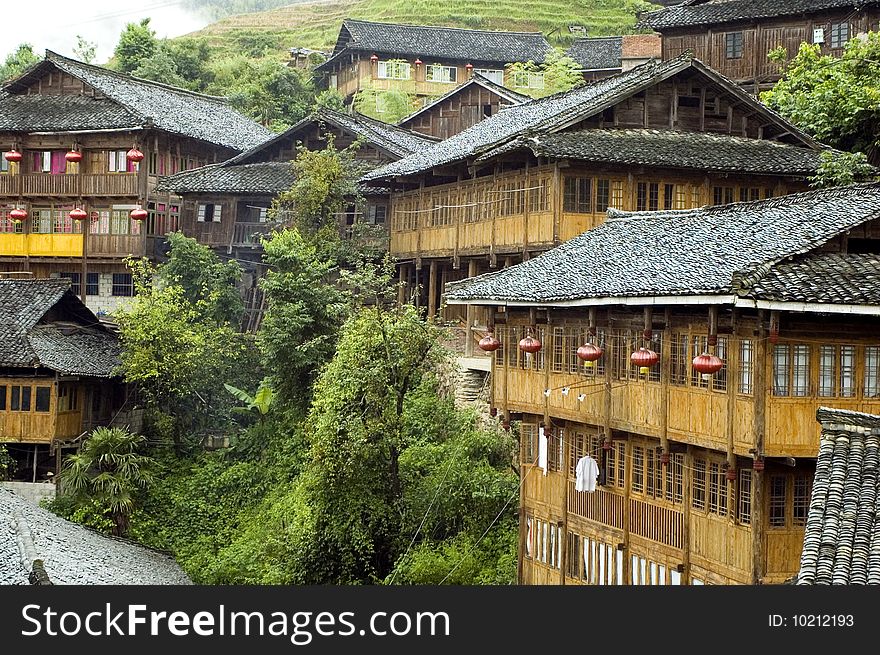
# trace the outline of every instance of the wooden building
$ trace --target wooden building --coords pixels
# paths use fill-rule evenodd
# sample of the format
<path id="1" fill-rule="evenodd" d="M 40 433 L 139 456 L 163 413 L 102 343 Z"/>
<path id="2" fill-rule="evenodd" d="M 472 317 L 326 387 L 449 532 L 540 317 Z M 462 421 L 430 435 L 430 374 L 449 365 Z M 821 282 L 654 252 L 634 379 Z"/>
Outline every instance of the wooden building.
<path id="1" fill-rule="evenodd" d="M 880 265 L 880 184 L 837 188 L 706 208 L 635 213 L 609 210 L 608 220 L 557 248 L 518 265 L 447 286 L 447 303 L 477 305 L 490 312 L 489 329 L 500 344 L 493 357 L 491 404 L 505 421 L 517 422 L 521 446 L 520 582 L 531 584 L 753 584 L 785 582 L 798 574 L 806 524 L 823 505 L 810 500 L 818 451 L 817 485 L 828 472 L 828 443 L 820 447 L 819 406 L 873 413 L 880 411 L 880 293 L 876 284 Z M 847 510 L 829 503 L 851 487 L 840 440 L 834 449 L 828 511 Z M 593 491 L 576 489 L 576 464 L 587 455 L 599 464 L 599 484 Z M 864 453 L 876 466 L 876 436 Z"/>
<path id="2" fill-rule="evenodd" d="M 650 63 L 562 94 L 513 106 L 428 149 L 385 166 L 363 178 L 365 182 L 392 186 L 390 253 L 398 260 L 400 279 L 408 284 L 405 294 L 434 314 L 469 328 L 485 321 L 459 307 L 441 308 L 442 286 L 447 282 L 522 261 L 551 248 L 604 221 L 608 207 L 626 210 L 683 209 L 770 197 L 806 188 L 806 179 L 819 166 L 821 146 L 732 83 L 689 55 L 669 61 Z"/>
<path id="3" fill-rule="evenodd" d="M 575 39 L 566 51 L 567 55 L 579 64 L 586 80 L 590 81 L 603 78 L 661 58 L 661 41 L 659 36 L 655 34 L 632 35 L 597 37 L 584 37 Z"/>
<path id="4" fill-rule="evenodd" d="M 232 109 L 224 99 L 198 94 L 75 61 L 47 50 L 46 58 L 0 89 L 0 148 L 5 153 L 0 160 L 0 271 L 30 271 L 37 277 L 63 276 L 73 279 L 74 289 L 96 311 L 111 311 L 133 293 L 131 275 L 122 261 L 129 255 L 152 257 L 165 234 L 178 228 L 180 209 L 177 199 L 156 197 L 155 186 L 160 176 L 227 159 L 266 140 L 273 134 Z M 130 212 L 138 207 L 148 211 L 147 221 L 132 220 Z M 85 211 L 86 219 L 75 220 L 70 213 L 74 208 Z"/>
<path id="5" fill-rule="evenodd" d="M 385 23 L 347 19 L 342 23 L 335 47 L 329 59 L 316 67 L 314 71 L 323 76 L 328 88 L 338 90 L 344 97 L 350 98 L 361 89 L 386 90 L 401 90 L 420 98 L 443 96 L 453 87 L 468 80 L 473 73 L 478 73 L 498 84 L 516 89 L 543 88 L 543 77 L 540 72 L 512 77 L 505 73 L 506 66 L 516 62 L 542 64 L 552 48 L 541 33 L 506 32 Z"/>
<path id="6" fill-rule="evenodd" d="M 664 59 L 676 57 L 687 50 L 722 74 L 744 85 L 754 93 L 771 87 L 781 76 L 780 65 L 768 60 L 768 53 L 782 45 L 790 57 L 794 56 L 802 43 L 820 44 L 823 54 L 840 55 L 847 41 L 860 33 L 877 30 L 880 19 L 880 2 L 855 0 L 772 0 L 761 2 L 750 0 L 691 0 L 683 3 L 640 15 L 640 24 L 659 33 L 662 38 L 662 55 Z"/>
<path id="7" fill-rule="evenodd" d="M 217 251 L 222 256 L 235 257 L 244 269 L 243 287 L 246 307 L 245 328 L 253 330 L 258 327 L 265 299 L 256 284 L 263 270 L 261 237 L 277 226 L 285 224 L 283 220 L 270 220 L 268 211 L 275 196 L 291 188 L 295 181 L 292 164 L 299 146 L 313 151 L 326 148 L 330 136 L 336 148 L 345 149 L 357 141 L 361 143 L 355 155 L 364 172 L 434 145 L 434 139 L 354 113 L 346 114 L 323 108 L 284 132 L 227 161 L 163 177 L 157 187 L 158 197 L 180 198 L 180 231 Z M 375 186 L 361 188 L 363 199 L 359 204 L 354 198 L 340 219 L 340 226 L 346 236 L 356 232 L 361 238 L 369 238 L 380 252 L 387 252 L 387 224 L 388 190 Z"/>
<path id="8" fill-rule="evenodd" d="M 0 440 L 18 461 L 17 478 L 34 481 L 47 471 L 57 472 L 57 455 L 64 444 L 101 425 L 127 424 L 139 427 L 138 413 L 129 401 L 128 390 L 118 377 L 120 347 L 117 339 L 79 299 L 67 279 L 13 279 L 0 276 Z"/>
<path id="9" fill-rule="evenodd" d="M 454 88 L 444 95 L 428 103 L 399 122 L 397 126 L 440 139 L 446 139 L 497 113 L 507 107 L 529 101 L 530 97 L 517 93 L 476 73 L 466 82 Z"/>

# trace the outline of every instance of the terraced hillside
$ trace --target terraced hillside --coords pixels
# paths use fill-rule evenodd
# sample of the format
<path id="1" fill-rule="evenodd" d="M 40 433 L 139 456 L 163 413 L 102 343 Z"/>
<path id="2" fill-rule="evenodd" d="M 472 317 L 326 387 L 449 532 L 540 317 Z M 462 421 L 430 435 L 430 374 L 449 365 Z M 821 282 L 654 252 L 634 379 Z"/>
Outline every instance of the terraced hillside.
<path id="1" fill-rule="evenodd" d="M 265 45 L 283 52 L 292 46 L 330 50 L 334 43 L 342 20 L 347 17 L 381 21 L 482 29 L 525 31 L 541 31 L 552 41 L 563 45 L 573 37 L 568 25 L 583 25 L 592 36 L 632 33 L 636 22 L 636 12 L 657 7 L 640 0 L 474 0 L 319 0 L 315 2 L 291 5 L 272 10 L 226 18 L 188 36 L 206 36 L 211 44 L 221 50 L 232 52 L 253 42 L 256 34 Z"/>

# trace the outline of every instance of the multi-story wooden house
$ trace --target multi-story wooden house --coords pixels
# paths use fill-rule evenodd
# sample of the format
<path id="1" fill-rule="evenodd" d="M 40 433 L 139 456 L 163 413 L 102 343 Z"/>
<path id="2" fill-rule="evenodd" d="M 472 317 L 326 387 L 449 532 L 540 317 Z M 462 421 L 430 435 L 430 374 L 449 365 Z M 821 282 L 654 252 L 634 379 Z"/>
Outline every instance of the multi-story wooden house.
<path id="1" fill-rule="evenodd" d="M 822 147 L 727 79 L 687 55 L 666 62 L 646 64 L 569 92 L 513 106 L 430 148 L 370 173 L 363 180 L 392 186 L 390 253 L 398 260 L 400 279 L 409 285 L 404 295 L 411 295 L 434 316 L 440 311 L 443 284 L 493 268 L 517 263 L 564 242 L 604 221 L 608 207 L 626 210 L 681 209 L 764 198 L 806 188 L 806 178 L 817 170 Z M 476 317 L 455 306 L 442 309 L 442 317 L 473 327 Z"/>
<path id="2" fill-rule="evenodd" d="M 691 0 L 640 15 L 640 24 L 661 33 L 663 59 L 673 58 L 688 50 L 710 66 L 756 93 L 772 86 L 781 76 L 780 65 L 768 59 L 768 52 L 784 46 L 789 57 L 794 57 L 802 43 L 820 44 L 823 54 L 840 55 L 847 41 L 861 32 L 876 31 L 880 20 L 880 2 L 864 0 L 770 0 L 759 2 L 752 0 Z"/>
<path id="3" fill-rule="evenodd" d="M 678 584 L 781 583 L 797 575 L 807 522 L 836 512 L 844 531 L 874 510 L 840 515 L 853 509 L 843 441 L 821 447 L 818 407 L 876 413 L 880 410 L 880 295 L 875 281 L 880 271 L 880 184 L 836 188 L 705 208 L 634 213 L 610 210 L 607 222 L 528 262 L 447 286 L 447 302 L 478 305 L 489 311 L 494 342 L 491 404 L 505 421 L 521 421 L 521 509 L 520 582 L 531 584 Z M 820 550 L 819 576 L 827 574 L 826 533 L 807 528 L 811 558 Z M 585 475 L 579 486 L 577 471 L 585 456 L 597 462 L 598 485 Z M 852 446 L 848 462 L 859 467 L 863 456 L 877 461 L 876 435 L 871 453 Z M 818 452 L 821 475 L 814 477 L 829 500 L 810 501 Z"/>
<path id="4" fill-rule="evenodd" d="M 454 88 L 444 95 L 437 98 L 398 122 L 398 126 L 416 132 L 441 139 L 446 139 L 497 113 L 506 107 L 526 102 L 530 97 L 511 90 L 486 78 L 479 74 L 475 74 L 466 82 Z"/>
<path id="5" fill-rule="evenodd" d="M 244 269 L 247 314 L 245 326 L 254 329 L 258 326 L 264 299 L 256 283 L 263 267 L 261 237 L 285 221 L 270 220 L 268 211 L 275 196 L 291 188 L 295 180 L 291 163 L 296 157 L 298 146 L 312 151 L 326 148 L 331 136 L 335 147 L 341 150 L 359 142 L 355 155 L 364 172 L 430 147 L 437 140 L 355 113 L 347 114 L 323 108 L 284 132 L 227 161 L 163 177 L 157 187 L 155 203 L 180 206 L 180 231 L 215 249 L 219 254 L 236 258 Z M 360 238 L 368 238 L 384 253 L 387 249 L 387 227 L 388 189 L 363 186 L 360 190 L 363 199 L 359 202 L 353 198 L 340 219 L 340 227 L 347 236 L 354 231 Z"/>
<path id="6" fill-rule="evenodd" d="M 30 270 L 37 277 L 61 276 L 73 279 L 74 289 L 95 310 L 110 311 L 133 292 L 131 276 L 123 261 L 127 256 L 153 256 L 157 240 L 178 227 L 180 205 L 157 198 L 154 191 L 159 176 L 227 159 L 268 139 L 272 133 L 232 109 L 224 99 L 195 93 L 89 65 L 47 51 L 45 59 L 0 89 L 0 208 L 0 271 Z"/>
<path id="7" fill-rule="evenodd" d="M 541 72 L 508 77 L 504 71 L 509 64 L 531 62 L 541 65 L 552 48 L 541 33 L 506 32 L 385 23 L 346 19 L 342 24 L 332 55 L 315 69 L 326 81 L 328 88 L 338 90 L 347 99 L 362 89 L 384 90 L 400 90 L 421 98 L 441 96 L 449 91 L 451 87 L 464 82 L 475 72 L 499 84 L 516 89 L 543 88 L 543 78 Z"/>
<path id="8" fill-rule="evenodd" d="M 48 471 L 56 472 L 56 456 L 64 444 L 101 425 L 130 425 L 139 430 L 139 413 L 129 401 L 129 391 L 118 376 L 120 346 L 117 339 L 82 302 L 71 289 L 70 281 L 65 279 L 10 279 L 0 276 L 0 443 L 4 443 L 18 463 L 16 478 L 35 481 Z"/>

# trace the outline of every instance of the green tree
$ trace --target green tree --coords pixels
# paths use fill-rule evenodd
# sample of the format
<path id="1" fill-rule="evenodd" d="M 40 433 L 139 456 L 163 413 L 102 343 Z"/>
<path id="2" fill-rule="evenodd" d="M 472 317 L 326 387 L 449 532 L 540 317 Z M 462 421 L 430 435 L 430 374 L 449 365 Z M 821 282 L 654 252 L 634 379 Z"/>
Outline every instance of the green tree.
<path id="1" fill-rule="evenodd" d="M 15 461 L 13 457 L 9 455 L 8 451 L 5 444 L 0 444 L 0 482 L 9 479 L 14 473 Z"/>
<path id="2" fill-rule="evenodd" d="M 871 32 L 864 38 L 853 38 L 846 45 L 841 58 L 821 54 L 819 46 L 804 43 L 791 61 L 785 62 L 786 51 L 781 48 L 770 54 L 771 58 L 783 65 L 783 77 L 774 88 L 761 94 L 762 101 L 809 134 L 822 142 L 841 150 L 865 153 L 872 164 L 880 164 L 880 150 L 878 146 L 880 118 L 880 34 Z"/>
<path id="3" fill-rule="evenodd" d="M 150 29 L 150 18 L 144 18 L 138 23 L 128 23 L 123 30 L 114 51 L 115 65 L 122 72 L 131 73 L 140 65 L 142 61 L 148 59 L 154 55 L 158 48 L 158 41 L 154 30 Z"/>
<path id="4" fill-rule="evenodd" d="M 153 54 L 148 57 L 140 59 L 137 66 L 131 71 L 132 75 L 140 78 L 159 82 L 183 88 L 188 88 L 188 83 L 179 73 L 176 63 L 164 48 L 158 48 Z"/>
<path id="5" fill-rule="evenodd" d="M 376 89 L 370 86 L 364 86 L 356 94 L 353 102 L 356 110 L 362 114 L 387 123 L 395 124 L 416 110 L 415 96 L 401 89 L 390 89 L 386 90 Z"/>
<path id="6" fill-rule="evenodd" d="M 244 391 L 228 384 L 223 385 L 230 394 L 245 405 L 244 407 L 237 407 L 233 410 L 240 410 L 244 413 L 249 414 L 256 412 L 262 423 L 273 407 L 273 402 L 275 396 L 270 383 L 269 379 L 264 379 L 253 396 Z"/>
<path id="7" fill-rule="evenodd" d="M 74 58 L 89 64 L 93 63 L 96 56 L 97 43 L 88 41 L 80 35 L 76 35 L 77 44 L 73 49 Z"/>
<path id="8" fill-rule="evenodd" d="M 821 162 L 816 174 L 810 178 L 812 186 L 820 188 L 847 185 L 859 182 L 863 182 L 877 178 L 877 169 L 869 163 L 864 153 L 829 152 L 828 151 L 820 153 Z"/>
<path id="9" fill-rule="evenodd" d="M 548 53 L 544 63 L 539 65 L 532 62 L 519 62 L 507 65 L 505 78 L 508 86 L 536 98 L 543 97 L 557 93 L 568 91 L 584 84 L 584 79 L 580 71 L 580 65 L 557 47 Z M 535 74 L 539 75 L 543 83 L 532 88 L 529 80 L 534 78 Z"/>
<path id="10" fill-rule="evenodd" d="M 41 58 L 34 53 L 32 44 L 27 43 L 23 43 L 18 46 L 16 50 L 7 56 L 4 63 L 0 68 L 0 81 L 4 81 L 15 77 L 19 75 L 31 66 L 41 61 Z"/>
<path id="11" fill-rule="evenodd" d="M 119 427 L 99 427 L 87 438 L 76 455 L 69 456 L 65 461 L 61 475 L 61 483 L 65 494 L 69 494 L 77 503 L 96 503 L 112 521 L 111 533 L 117 536 L 124 536 L 128 532 L 130 516 L 135 506 L 135 493 L 152 483 L 154 460 L 143 453 L 146 442 L 146 438 Z"/>

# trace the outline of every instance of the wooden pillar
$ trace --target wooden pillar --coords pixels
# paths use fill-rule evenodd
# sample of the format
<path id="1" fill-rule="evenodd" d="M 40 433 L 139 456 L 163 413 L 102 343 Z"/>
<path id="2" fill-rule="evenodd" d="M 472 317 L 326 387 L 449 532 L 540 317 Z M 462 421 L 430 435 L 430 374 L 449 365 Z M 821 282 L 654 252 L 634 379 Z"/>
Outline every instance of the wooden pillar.
<path id="1" fill-rule="evenodd" d="M 32 477 L 32 482 L 36 482 L 37 476 L 37 468 L 38 450 L 38 446 L 36 443 L 34 446 L 33 456 Z"/>
<path id="2" fill-rule="evenodd" d="M 668 428 L 669 398 L 669 385 L 671 374 L 671 361 L 672 353 L 669 324 L 667 319 L 664 331 L 661 346 L 661 354 L 660 358 L 661 374 L 660 419 L 660 438 L 661 452 L 664 458 L 669 455 Z"/>
<path id="3" fill-rule="evenodd" d="M 466 307 L 466 333 L 465 356 L 470 357 L 474 355 L 474 340 L 472 331 L 475 320 L 475 306 L 469 303 Z M 468 277 L 471 278 L 477 274 L 477 260 L 472 258 L 468 262 Z"/>
<path id="4" fill-rule="evenodd" d="M 628 438 L 625 443 L 626 461 L 627 471 L 624 488 L 624 504 L 623 543 L 624 547 L 623 552 L 624 563 L 623 570 L 623 585 L 632 585 L 631 567 L 630 543 L 630 513 L 631 515 L 630 501 L 632 474 L 632 446 L 631 442 Z"/>
<path id="5" fill-rule="evenodd" d="M 727 367 L 727 419 L 726 423 L 727 451 L 727 462 L 729 468 L 737 472 L 737 461 L 734 446 L 734 431 L 736 411 L 736 403 L 737 381 L 734 373 L 739 371 L 739 350 L 736 346 L 737 342 L 734 337 L 736 333 L 736 309 L 731 309 L 731 320 L 732 324 L 731 337 L 728 341 L 725 366 Z M 731 522 L 735 524 L 737 503 L 735 494 L 728 494 L 729 503 L 728 512 Z M 735 479 L 732 484 L 734 491 L 738 491 L 738 485 Z"/>
<path id="6" fill-rule="evenodd" d="M 766 425 L 765 419 L 768 379 L 767 370 L 773 360 L 768 351 L 766 336 L 767 313 L 760 310 L 758 335 L 755 346 L 755 377 L 754 392 L 755 396 L 754 433 L 756 456 L 763 454 L 764 433 Z M 751 522 L 752 532 L 752 584 L 759 584 L 764 574 L 765 557 L 764 550 L 764 539 L 766 512 L 765 503 L 765 475 L 763 471 L 753 471 L 752 484 Z"/>
<path id="7" fill-rule="evenodd" d="M 429 266 L 428 302 L 427 303 L 428 318 L 432 319 L 436 318 L 438 302 L 437 304 L 438 291 L 437 276 L 438 278 L 437 261 L 432 259 Z"/>
<path id="8" fill-rule="evenodd" d="M 398 294 L 397 298 L 398 306 L 401 308 L 406 301 L 406 293 L 408 277 L 408 264 L 400 264 L 398 270 Z"/>
<path id="9" fill-rule="evenodd" d="M 683 569 L 681 581 L 683 585 L 689 585 L 691 581 L 690 564 L 690 539 L 691 505 L 692 481 L 694 465 L 693 447 L 688 445 L 684 458 L 683 485 L 684 483 L 683 494 L 682 541 L 682 559 Z"/>
<path id="10" fill-rule="evenodd" d="M 562 514 L 562 524 L 561 535 L 562 543 L 560 563 L 560 585 L 565 586 L 566 582 L 565 578 L 566 574 L 568 557 L 571 555 L 568 552 L 568 514 L 567 503 L 570 485 L 569 476 L 569 464 L 571 456 L 571 441 L 568 437 L 568 430 L 566 429 L 564 433 L 565 437 L 564 442 L 564 455 L 562 471 L 565 481 L 563 487 L 562 504 L 561 502 Z M 549 369 L 549 362 L 545 356 L 545 368 Z"/>
<path id="11" fill-rule="evenodd" d="M 560 245 L 560 227 L 563 210 L 563 188 L 561 172 L 558 161 L 554 162 L 553 175 L 554 184 L 553 191 L 553 204 L 552 208 L 553 224 L 553 242 L 554 246 Z"/>
<path id="12" fill-rule="evenodd" d="M 82 236 L 82 252 L 81 265 L 80 296 L 83 304 L 86 304 L 87 284 L 87 269 L 88 247 L 88 239 L 90 231 L 90 216 L 88 216 L 81 222 Z M 87 212 L 87 215 L 89 211 L 87 207 L 83 207 Z"/>
<path id="13" fill-rule="evenodd" d="M 530 171 L 529 162 L 526 162 L 525 175 L 524 208 L 523 206 L 523 228 L 522 247 L 523 259 L 524 261 L 528 259 L 529 232 L 529 220 L 530 184 Z"/>

